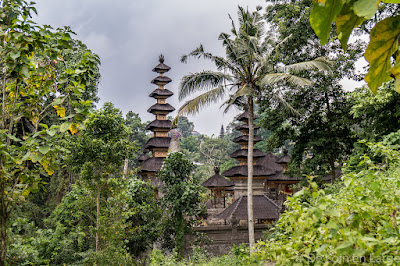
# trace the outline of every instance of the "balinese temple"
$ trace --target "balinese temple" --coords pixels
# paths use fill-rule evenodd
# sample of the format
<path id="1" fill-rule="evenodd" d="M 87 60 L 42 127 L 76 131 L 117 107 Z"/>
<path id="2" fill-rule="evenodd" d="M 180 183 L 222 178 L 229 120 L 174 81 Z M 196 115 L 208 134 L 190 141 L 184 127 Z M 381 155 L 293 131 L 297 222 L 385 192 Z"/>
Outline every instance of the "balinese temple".
<path id="1" fill-rule="evenodd" d="M 151 156 L 147 157 L 145 154 L 140 157 L 141 163 L 140 175 L 146 180 L 151 180 L 153 184 L 157 186 L 159 183 L 155 176 L 156 174 L 161 168 L 163 161 L 167 156 L 170 145 L 171 139 L 168 135 L 171 128 L 172 122 L 167 119 L 167 115 L 176 109 L 166 102 L 166 99 L 172 96 L 174 94 L 169 90 L 164 87 L 173 80 L 163 74 L 170 70 L 170 67 L 164 64 L 164 58 L 161 54 L 159 58 L 159 64 L 152 70 L 160 75 L 155 78 L 150 82 L 158 86 L 155 90 L 151 92 L 149 96 L 155 99 L 156 103 L 147 110 L 155 116 L 155 119 L 151 123 L 147 125 L 146 130 L 149 130 L 153 132 L 153 137 L 148 140 L 144 147 L 145 152 L 147 150 L 151 152 Z"/>

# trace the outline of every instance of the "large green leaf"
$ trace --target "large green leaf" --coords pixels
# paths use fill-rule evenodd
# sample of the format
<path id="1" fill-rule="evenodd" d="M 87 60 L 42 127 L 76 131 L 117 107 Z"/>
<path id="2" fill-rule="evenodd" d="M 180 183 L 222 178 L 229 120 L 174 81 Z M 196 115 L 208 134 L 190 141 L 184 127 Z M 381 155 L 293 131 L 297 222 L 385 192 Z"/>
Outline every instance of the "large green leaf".
<path id="1" fill-rule="evenodd" d="M 377 11 L 379 3 L 382 1 L 380 0 L 359 0 L 355 2 L 354 3 L 354 11 L 357 16 L 366 18 L 367 19 L 371 18 Z"/>
<path id="2" fill-rule="evenodd" d="M 343 7 L 341 11 L 337 16 L 336 20 L 337 34 L 343 48 L 345 51 L 347 48 L 347 43 L 350 35 L 353 29 L 359 26 L 365 19 L 365 18 L 357 16 L 355 13 L 351 4 L 346 3 Z"/>
<path id="3" fill-rule="evenodd" d="M 313 0 L 313 8 L 310 15 L 310 22 L 313 29 L 320 40 L 322 45 L 326 44 L 329 38 L 332 24 L 341 10 L 344 4 L 344 0 Z"/>
<path id="4" fill-rule="evenodd" d="M 395 84 L 394 82 L 395 89 L 399 94 L 400 92 L 400 60 L 398 60 L 398 62 L 388 71 L 394 76 L 395 80 Z"/>
<path id="5" fill-rule="evenodd" d="M 391 68 L 391 57 L 398 48 L 398 38 L 400 34 L 400 15 L 395 17 L 390 17 L 380 22 L 372 29 L 370 39 L 371 39 L 366 51 L 365 56 L 366 60 L 370 63 L 370 67 L 365 79 L 372 91 L 376 92 L 383 82 L 389 81 L 391 79 L 389 71 Z"/>

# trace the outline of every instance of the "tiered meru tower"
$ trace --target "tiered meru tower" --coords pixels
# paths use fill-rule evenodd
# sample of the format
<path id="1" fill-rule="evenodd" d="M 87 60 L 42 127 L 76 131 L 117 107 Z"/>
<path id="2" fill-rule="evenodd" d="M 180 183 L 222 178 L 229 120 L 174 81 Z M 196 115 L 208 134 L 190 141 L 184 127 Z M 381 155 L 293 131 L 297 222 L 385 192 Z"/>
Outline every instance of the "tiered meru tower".
<path id="1" fill-rule="evenodd" d="M 163 87 L 172 81 L 169 77 L 163 75 L 170 70 L 170 67 L 164 64 L 164 58 L 161 54 L 159 58 L 159 64 L 152 70 L 160 75 L 150 81 L 159 87 L 149 94 L 149 96 L 156 99 L 157 103 L 151 106 L 147 111 L 155 115 L 155 120 L 146 126 L 146 130 L 149 130 L 153 132 L 153 137 L 148 140 L 144 147 L 144 150 L 151 151 L 151 157 L 150 157 L 141 162 L 141 169 L 140 173 L 143 179 L 152 180 L 153 184 L 158 182 L 154 179 L 155 175 L 161 168 L 163 161 L 167 156 L 171 140 L 171 138 L 167 136 L 171 128 L 172 122 L 167 119 L 167 115 L 176 109 L 169 104 L 165 100 L 173 95 L 173 93 Z"/>
<path id="2" fill-rule="evenodd" d="M 235 128 L 244 134 L 236 138 L 233 141 L 241 146 L 241 149 L 238 150 L 231 154 L 231 157 L 239 161 L 239 165 L 231 168 L 223 173 L 223 175 L 230 178 L 235 183 L 234 192 L 234 198 L 235 200 L 241 196 L 247 195 L 247 178 L 248 174 L 247 159 L 248 151 L 249 129 L 248 120 L 249 122 L 249 116 L 248 112 L 245 112 L 236 119 L 244 123 Z M 265 156 L 263 152 L 255 148 L 253 151 L 253 195 L 262 195 L 263 193 L 264 185 L 263 184 L 268 175 L 274 174 L 276 172 L 269 171 L 262 166 L 257 164 L 258 159 Z M 262 140 L 260 137 L 255 135 L 254 138 L 254 144 Z M 255 126 L 255 131 L 259 128 Z"/>

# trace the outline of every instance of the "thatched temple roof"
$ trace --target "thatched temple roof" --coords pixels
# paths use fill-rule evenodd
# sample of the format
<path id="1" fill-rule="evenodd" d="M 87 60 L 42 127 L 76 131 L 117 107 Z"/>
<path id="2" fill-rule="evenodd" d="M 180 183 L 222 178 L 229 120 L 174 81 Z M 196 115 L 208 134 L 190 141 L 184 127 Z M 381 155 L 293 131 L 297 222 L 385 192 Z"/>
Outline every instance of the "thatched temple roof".
<path id="1" fill-rule="evenodd" d="M 249 113 L 250 112 L 246 111 L 244 113 L 239 116 L 236 120 L 246 122 L 249 120 Z M 258 116 L 254 115 L 254 120 L 258 118 Z"/>
<path id="2" fill-rule="evenodd" d="M 175 108 L 171 106 L 171 105 L 167 103 L 163 104 L 159 104 L 157 103 L 153 105 L 147 110 L 147 111 L 154 114 L 158 111 L 169 112 L 171 112 L 175 110 Z"/>
<path id="3" fill-rule="evenodd" d="M 162 86 L 167 84 L 171 82 L 172 81 L 169 77 L 165 76 L 158 76 L 152 80 L 151 83 L 158 85 L 161 85 Z"/>
<path id="4" fill-rule="evenodd" d="M 171 138 L 169 137 L 153 137 L 148 140 L 144 146 L 144 148 L 148 149 L 155 148 L 169 148 L 171 140 Z"/>
<path id="5" fill-rule="evenodd" d="M 230 177 L 247 177 L 248 175 L 248 168 L 245 164 L 241 166 L 235 166 L 222 173 L 223 176 Z M 276 173 L 276 171 L 269 170 L 260 165 L 254 165 L 253 168 L 253 175 L 254 177 L 261 176 L 267 176 L 272 175 Z"/>
<path id="6" fill-rule="evenodd" d="M 248 154 L 248 149 L 241 149 L 234 152 L 229 156 L 232 158 L 247 158 Z M 264 156 L 265 155 L 261 150 L 257 149 L 253 149 L 253 158 L 259 158 Z"/>
<path id="7" fill-rule="evenodd" d="M 248 135 L 242 135 L 238 137 L 237 137 L 232 140 L 232 142 L 239 143 L 248 143 L 249 137 Z M 260 136 L 256 136 L 255 134 L 254 139 L 254 143 L 256 143 L 260 141 L 262 141 L 262 138 Z"/>
<path id="8" fill-rule="evenodd" d="M 155 120 L 151 122 L 151 123 L 147 125 L 145 129 L 147 130 L 160 129 L 170 129 L 172 125 L 172 122 L 169 120 Z"/>
<path id="9" fill-rule="evenodd" d="M 141 167 L 141 172 L 156 172 L 160 170 L 162 166 L 164 158 L 156 157 L 152 157 L 142 162 Z"/>
<path id="10" fill-rule="evenodd" d="M 171 90 L 165 89 L 160 89 L 158 88 L 156 89 L 148 95 L 150 96 L 148 97 L 159 98 L 167 98 L 173 95 L 173 92 L 169 91 Z"/>
<path id="11" fill-rule="evenodd" d="M 260 165 L 269 170 L 277 172 L 281 172 L 284 170 L 283 166 L 282 166 L 275 161 L 277 161 L 277 157 L 273 154 L 270 152 L 268 152 L 265 156 L 261 158 L 257 161 L 257 165 Z"/>
<path id="12" fill-rule="evenodd" d="M 226 188 L 234 186 L 234 184 L 233 182 L 228 180 L 219 174 L 219 168 L 215 168 L 215 174 L 208 179 L 204 182 L 203 181 L 202 186 L 209 188 Z"/>
<path id="13" fill-rule="evenodd" d="M 253 195 L 253 211 L 254 219 L 262 219 L 275 220 L 279 219 L 280 207 L 275 203 L 271 199 L 264 195 Z M 219 214 L 217 216 L 218 218 L 223 219 L 228 219 L 232 218 L 232 216 L 239 220 L 248 220 L 247 196 L 241 196 L 227 208 Z"/>

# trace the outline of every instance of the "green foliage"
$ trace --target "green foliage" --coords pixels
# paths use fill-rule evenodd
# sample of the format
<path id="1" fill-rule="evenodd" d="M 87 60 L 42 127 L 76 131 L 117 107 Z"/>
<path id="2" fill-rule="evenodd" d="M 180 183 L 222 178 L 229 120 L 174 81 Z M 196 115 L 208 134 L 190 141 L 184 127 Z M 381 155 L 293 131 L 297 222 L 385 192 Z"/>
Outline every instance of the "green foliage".
<path id="1" fill-rule="evenodd" d="M 76 140 L 71 146 L 71 163 L 77 166 L 78 170 L 80 170 L 83 178 L 89 180 L 93 179 L 98 180 L 103 177 L 107 178 L 111 175 L 121 171 L 121 167 L 124 161 L 129 155 L 133 148 L 128 139 L 128 130 L 124 124 L 124 120 L 119 110 L 115 108 L 111 103 L 106 103 L 102 109 L 91 114 L 85 122 L 86 129 L 78 136 Z"/>
<path id="2" fill-rule="evenodd" d="M 216 266 L 225 265 L 265 265 L 261 262 L 249 261 L 247 257 L 243 257 L 239 256 L 233 252 L 227 255 L 215 257 L 210 256 L 210 255 L 203 251 L 198 249 L 194 250 L 192 254 L 186 258 L 182 260 L 177 259 L 176 254 L 167 255 L 163 254 L 161 250 L 153 249 L 150 255 L 150 266 L 156 266 L 161 265 L 168 266 L 179 265 L 177 266 L 191 265 L 189 266 L 202 265 Z"/>
<path id="3" fill-rule="evenodd" d="M 399 1 L 363 0 L 346 2 L 341 0 L 328 0 L 326 1 L 312 1 L 314 3 L 310 18 L 311 25 L 317 35 L 320 39 L 322 45 L 326 44 L 330 35 L 331 27 L 332 23 L 336 21 L 337 31 L 337 35 L 341 42 L 343 48 L 346 49 L 348 39 L 354 28 L 358 27 L 361 23 L 375 15 L 381 2 L 399 4 Z M 365 80 L 368 84 L 369 88 L 375 93 L 382 84 L 390 80 L 392 75 L 395 80 L 395 89 L 400 92 L 399 69 L 400 66 L 397 55 L 399 46 L 398 41 L 400 34 L 399 26 L 400 20 L 400 16 L 393 15 L 384 19 L 375 25 L 370 34 L 370 42 L 365 53 L 365 58 L 370 64 L 368 74 L 365 76 Z M 395 63 L 393 64 L 391 59 L 394 55 Z"/>
<path id="4" fill-rule="evenodd" d="M 125 240 L 126 246 L 130 253 L 136 257 L 147 250 L 160 237 L 161 229 L 160 222 L 163 212 L 159 205 L 159 201 L 154 198 L 154 187 L 149 183 L 135 179 L 129 181 L 126 194 L 126 204 L 124 207 L 124 223 L 126 239 Z"/>
<path id="5" fill-rule="evenodd" d="M 351 93 L 348 101 L 350 102 L 351 106 L 350 114 L 352 114 L 356 121 L 357 125 L 357 132 L 360 138 L 371 140 L 380 141 L 382 137 L 392 132 L 397 131 L 400 127 L 400 108 L 399 104 L 400 100 L 400 95 L 396 93 L 393 87 L 393 81 L 384 84 L 378 92 L 374 94 L 365 88 L 358 89 Z"/>
<path id="6" fill-rule="evenodd" d="M 157 175 L 164 184 L 162 191 L 163 196 L 161 202 L 166 211 L 164 219 L 164 238 L 167 242 L 172 235 L 175 250 L 180 257 L 182 254 L 184 243 L 184 237 L 186 233 L 192 233 L 193 218 L 197 217 L 205 213 L 201 204 L 201 199 L 200 194 L 203 188 L 199 183 L 198 180 L 193 178 L 192 174 L 194 167 L 193 163 L 183 154 L 178 152 L 174 152 L 169 154 L 165 160 L 162 169 Z"/>
<path id="7" fill-rule="evenodd" d="M 126 115 L 125 122 L 125 126 L 128 128 L 129 132 L 129 141 L 138 147 L 143 147 L 149 137 L 146 134 L 146 129 L 145 131 L 146 124 L 141 122 L 141 119 L 138 114 L 131 111 L 129 111 Z M 137 150 L 133 152 L 132 156 L 129 158 L 130 166 L 129 168 L 131 169 L 139 166 L 137 160 L 142 153 L 142 151 L 138 149 Z"/>
<path id="8" fill-rule="evenodd" d="M 191 135 L 193 130 L 194 130 L 194 126 L 193 122 L 190 122 L 187 117 L 181 116 L 177 118 L 176 127 L 178 131 L 182 133 L 182 137 L 185 138 Z"/>
<path id="9" fill-rule="evenodd" d="M 359 172 L 349 172 L 342 177 L 343 182 L 333 188 L 329 187 L 324 190 L 319 189 L 315 183 L 311 181 L 310 187 L 304 188 L 287 201 L 287 211 L 283 214 L 273 230 L 273 234 L 264 242 L 259 243 L 258 258 L 276 261 L 278 266 L 291 264 L 306 265 L 312 264 L 319 265 L 326 263 L 330 265 L 357 265 L 362 262 L 370 264 L 378 262 L 393 263 L 393 259 L 398 257 L 398 248 L 400 244 L 398 223 L 400 219 L 398 208 L 400 200 L 400 168 L 398 158 L 398 151 L 394 151 L 390 147 L 379 144 L 372 145 L 376 151 L 389 158 L 393 151 L 397 155 L 386 170 L 376 166 L 369 161 L 364 160 L 363 163 L 369 163 L 369 167 Z"/>

